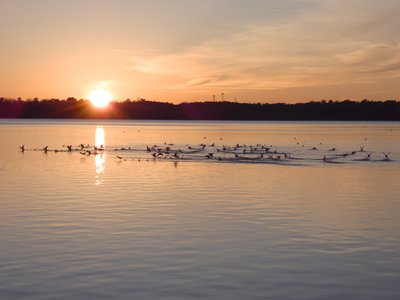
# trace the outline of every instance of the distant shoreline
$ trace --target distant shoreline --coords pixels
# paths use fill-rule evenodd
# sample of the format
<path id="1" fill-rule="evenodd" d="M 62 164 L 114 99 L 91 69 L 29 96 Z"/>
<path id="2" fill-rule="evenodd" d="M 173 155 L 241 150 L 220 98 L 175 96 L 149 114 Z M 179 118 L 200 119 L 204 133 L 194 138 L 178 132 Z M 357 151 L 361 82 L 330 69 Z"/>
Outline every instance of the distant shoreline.
<path id="1" fill-rule="evenodd" d="M 350 100 L 340 101 L 324 101 L 289 104 L 283 103 L 256 103 L 250 104 L 224 101 L 214 102 L 195 102 L 175 104 L 164 102 L 149 101 L 144 99 L 133 101 L 113 102 L 105 109 L 95 109 L 88 100 L 69 98 L 65 100 L 52 99 L 48 100 L 28 100 L 0 98 L 0 119 L 88 119 L 133 120 L 164 120 L 245 121 L 400 121 L 400 101 L 393 100 L 381 101 L 364 100 L 359 102 Z"/>

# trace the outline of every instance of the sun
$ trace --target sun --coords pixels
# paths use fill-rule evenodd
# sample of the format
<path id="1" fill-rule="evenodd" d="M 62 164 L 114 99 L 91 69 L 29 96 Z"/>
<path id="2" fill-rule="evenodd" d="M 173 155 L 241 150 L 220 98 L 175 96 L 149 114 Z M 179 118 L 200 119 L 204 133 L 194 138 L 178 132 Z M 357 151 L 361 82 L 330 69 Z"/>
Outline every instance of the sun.
<path id="1" fill-rule="evenodd" d="M 91 91 L 89 95 L 89 100 L 92 104 L 94 106 L 98 108 L 103 108 L 107 106 L 111 102 L 112 98 L 112 96 L 110 92 L 104 89 L 98 89 Z"/>

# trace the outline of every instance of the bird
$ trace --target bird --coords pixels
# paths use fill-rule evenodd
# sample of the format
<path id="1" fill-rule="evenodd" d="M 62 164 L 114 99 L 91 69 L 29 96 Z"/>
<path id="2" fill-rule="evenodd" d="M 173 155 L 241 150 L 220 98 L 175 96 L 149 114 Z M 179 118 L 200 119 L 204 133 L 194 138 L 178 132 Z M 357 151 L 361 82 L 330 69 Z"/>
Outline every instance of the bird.
<path id="1" fill-rule="evenodd" d="M 80 154 L 85 155 L 91 155 L 92 154 L 90 150 L 85 150 L 87 151 L 81 151 Z"/>
<path id="2" fill-rule="evenodd" d="M 366 158 L 364 159 L 366 160 L 370 160 L 372 152 L 370 153 L 368 153 Z"/>
<path id="3" fill-rule="evenodd" d="M 383 162 L 384 161 L 390 161 L 389 155 L 390 153 L 391 152 L 387 153 L 383 152 L 384 156 Z"/>
<path id="4" fill-rule="evenodd" d="M 116 157 L 119 159 L 122 159 L 122 157 L 117 155 Z"/>
<path id="5" fill-rule="evenodd" d="M 21 150 L 21 152 L 24 152 L 25 150 L 25 146 L 23 145 L 19 147 Z"/>

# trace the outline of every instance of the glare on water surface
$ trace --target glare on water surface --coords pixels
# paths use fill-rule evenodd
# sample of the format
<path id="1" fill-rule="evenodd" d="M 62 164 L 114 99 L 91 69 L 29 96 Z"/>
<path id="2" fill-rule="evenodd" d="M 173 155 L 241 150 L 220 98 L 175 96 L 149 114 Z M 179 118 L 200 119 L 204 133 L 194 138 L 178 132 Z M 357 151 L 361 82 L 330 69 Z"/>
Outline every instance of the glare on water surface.
<path id="1" fill-rule="evenodd" d="M 105 151 L 104 151 L 106 143 L 105 142 L 105 132 L 103 127 L 99 126 L 96 127 L 95 136 L 95 146 L 93 147 L 100 149 L 99 151 L 95 151 L 94 155 L 95 155 L 96 177 L 96 185 L 98 185 L 102 183 L 103 182 L 102 175 L 105 171 L 106 155 Z"/>

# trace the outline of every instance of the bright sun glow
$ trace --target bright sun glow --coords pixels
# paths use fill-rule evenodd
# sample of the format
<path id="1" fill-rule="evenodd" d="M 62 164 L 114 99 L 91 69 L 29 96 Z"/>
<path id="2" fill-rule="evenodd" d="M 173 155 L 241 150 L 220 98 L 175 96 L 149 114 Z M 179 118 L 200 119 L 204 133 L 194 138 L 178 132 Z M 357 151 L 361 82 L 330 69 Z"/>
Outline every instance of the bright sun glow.
<path id="1" fill-rule="evenodd" d="M 112 99 L 112 96 L 110 92 L 106 90 L 102 89 L 96 89 L 91 92 L 89 96 L 89 99 L 93 106 L 98 107 L 98 108 L 105 107 L 109 104 Z"/>

